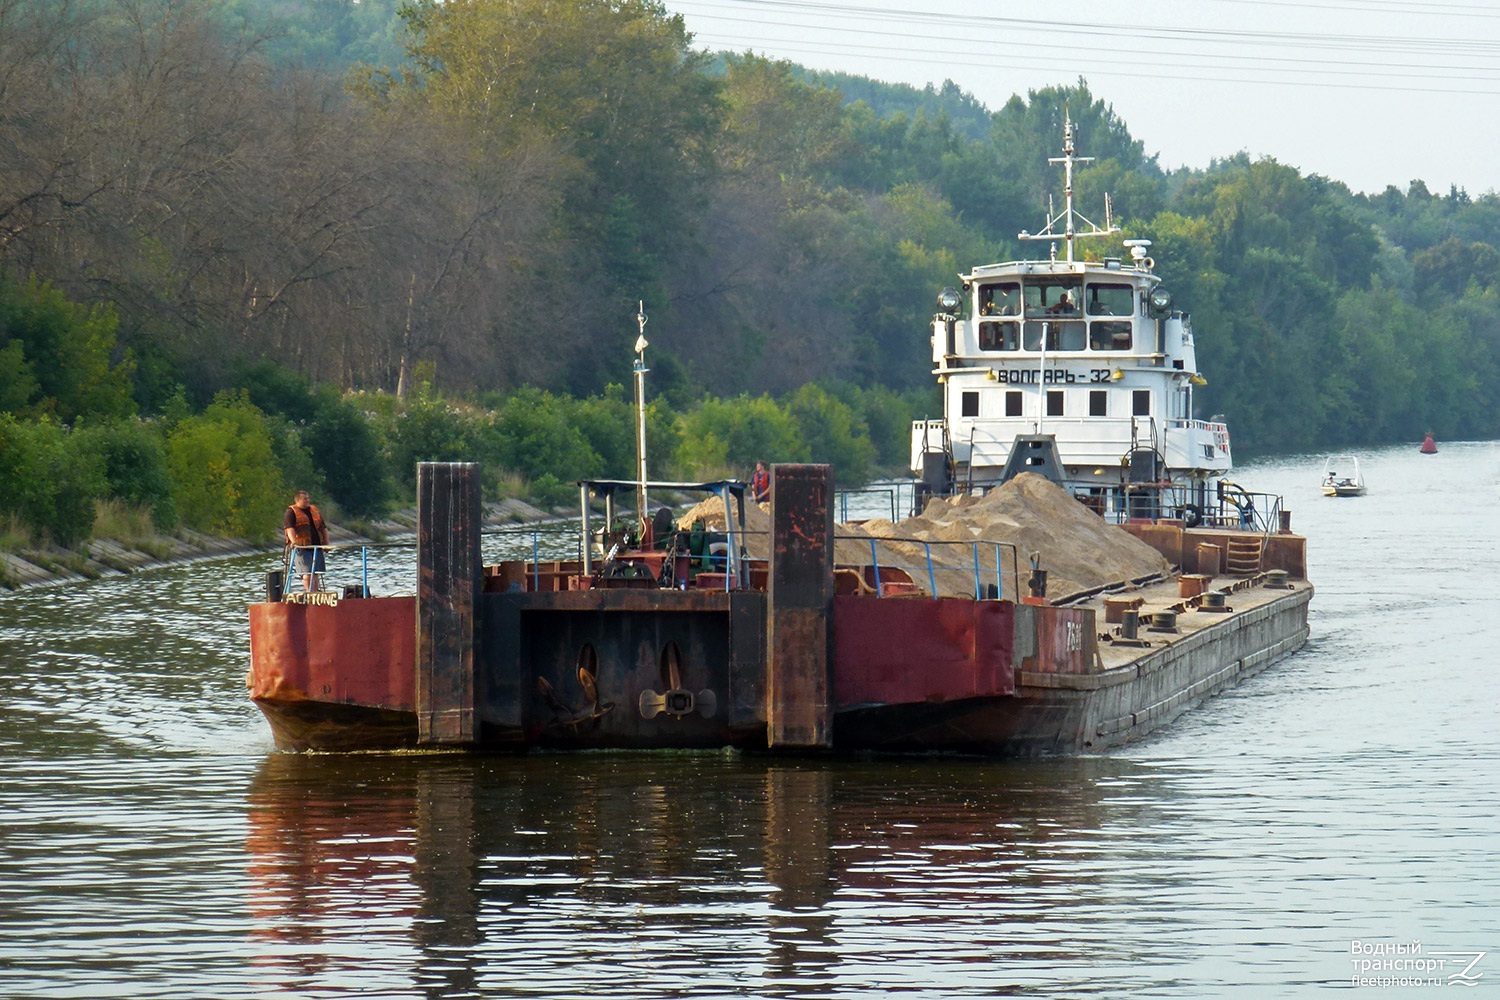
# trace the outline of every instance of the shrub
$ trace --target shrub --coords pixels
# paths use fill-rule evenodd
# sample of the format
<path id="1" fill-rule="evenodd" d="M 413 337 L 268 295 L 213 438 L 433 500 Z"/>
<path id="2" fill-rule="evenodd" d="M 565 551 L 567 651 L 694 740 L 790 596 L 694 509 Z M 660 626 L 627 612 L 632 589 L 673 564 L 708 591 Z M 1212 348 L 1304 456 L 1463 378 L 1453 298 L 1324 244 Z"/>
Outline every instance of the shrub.
<path id="1" fill-rule="evenodd" d="M 705 397 L 696 410 L 683 414 L 678 421 L 680 439 L 676 454 L 677 464 L 684 474 L 699 478 L 733 475 L 737 469 L 747 474 L 756 461 L 779 462 L 798 462 L 807 460 L 807 446 L 795 421 L 770 397 L 765 395 L 755 398 L 745 396 L 732 400 Z"/>
<path id="2" fill-rule="evenodd" d="M 633 399 L 627 398 L 621 386 L 611 385 L 604 393 L 574 403 L 572 420 L 598 459 L 598 476 L 610 478 L 632 478 L 635 474 L 636 452 L 636 411 Z M 648 440 L 648 456 L 653 454 L 670 455 L 670 448 L 663 446 L 667 443 L 652 436 Z"/>
<path id="3" fill-rule="evenodd" d="M 135 414 L 131 380 L 135 366 L 127 351 L 123 360 L 116 361 L 118 317 L 110 307 L 87 307 L 71 303 L 64 295 L 47 284 L 33 280 L 20 287 L 0 283 L 0 347 L 9 352 L 0 363 L 0 394 L 12 410 L 28 405 L 37 412 L 54 414 L 67 423 L 81 416 L 122 417 Z M 32 398 L 17 403 L 24 394 Z"/>
<path id="4" fill-rule="evenodd" d="M 875 447 L 870 443 L 868 427 L 849 405 L 816 385 L 808 384 L 796 391 L 787 401 L 787 410 L 807 445 L 809 460 L 833 464 L 839 486 L 864 485 L 875 459 Z"/>
<path id="5" fill-rule="evenodd" d="M 327 492 L 322 477 L 310 452 L 304 441 L 304 430 L 285 418 L 267 414 L 264 419 L 266 429 L 270 437 L 272 452 L 280 469 L 282 481 L 287 484 L 288 490 L 305 489 L 319 499 Z"/>
<path id="6" fill-rule="evenodd" d="M 875 460 L 879 465 L 891 470 L 905 470 L 910 459 L 912 421 L 942 413 L 941 397 L 931 388 L 910 389 L 900 393 L 884 386 L 877 385 L 864 388 L 847 383 L 826 386 L 827 390 L 848 404 L 867 426 L 870 440 L 875 450 Z"/>
<path id="7" fill-rule="evenodd" d="M 390 475 L 376 435 L 364 413 L 330 389 L 320 391 L 312 420 L 303 438 L 321 475 L 328 494 L 344 512 L 357 517 L 376 516 L 384 512 L 391 496 Z"/>
<path id="8" fill-rule="evenodd" d="M 32 365 L 26 357 L 24 345 L 17 339 L 0 346 L 0 413 L 22 413 L 40 394 L 40 384 L 34 374 Z"/>
<path id="9" fill-rule="evenodd" d="M 287 488 L 273 448 L 271 432 L 264 415 L 241 393 L 220 395 L 201 415 L 185 418 L 173 429 L 166 442 L 168 468 L 174 497 L 184 524 L 209 533 L 261 540 L 274 536 L 279 530 Z"/>
<path id="10" fill-rule="evenodd" d="M 33 423 L 22 423 L 0 414 L 0 512 L 15 514 L 34 531 L 45 532 L 57 545 L 72 546 L 88 538 L 92 527 L 95 501 L 105 494 L 107 487 L 99 455 L 76 435 L 50 418 Z"/>
<path id="11" fill-rule="evenodd" d="M 245 390 L 251 403 L 267 414 L 282 416 L 296 424 L 305 424 L 314 420 L 318 399 L 308 379 L 269 360 L 263 359 L 250 366 L 240 368 L 233 376 L 233 384 Z"/>
<path id="12" fill-rule="evenodd" d="M 163 439 L 155 429 L 138 421 L 122 421 L 99 426 L 80 429 L 80 437 L 99 455 L 109 494 L 127 506 L 149 509 L 153 523 L 158 530 L 167 531 L 177 525 L 177 515 Z"/>
<path id="13" fill-rule="evenodd" d="M 498 434 L 499 447 L 497 457 L 505 468 L 521 473 L 534 482 L 546 475 L 558 481 L 570 481 L 599 476 L 603 461 L 570 417 L 569 409 L 578 405 L 539 389 L 523 388 L 512 394 L 499 409 L 494 427 Z"/>
<path id="14" fill-rule="evenodd" d="M 384 419 L 382 429 L 385 439 L 391 473 L 401 493 L 409 495 L 414 494 L 417 463 L 424 461 L 470 461 L 476 458 L 477 427 L 472 419 L 450 407 L 425 383 L 414 396 Z"/>

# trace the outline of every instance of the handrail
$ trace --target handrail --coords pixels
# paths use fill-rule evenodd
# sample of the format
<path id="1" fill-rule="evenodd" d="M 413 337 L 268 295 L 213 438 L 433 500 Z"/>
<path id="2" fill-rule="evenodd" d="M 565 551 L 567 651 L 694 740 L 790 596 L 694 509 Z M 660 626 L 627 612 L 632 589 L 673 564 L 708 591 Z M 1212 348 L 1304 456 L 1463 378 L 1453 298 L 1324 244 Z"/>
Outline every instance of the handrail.
<path id="1" fill-rule="evenodd" d="M 287 545 L 283 547 L 282 569 L 283 589 L 291 578 L 297 575 L 327 576 L 326 563 L 323 571 L 315 570 L 308 574 L 296 574 L 293 570 L 293 564 L 297 553 L 305 550 L 329 553 L 358 548 L 361 554 L 360 593 L 367 597 L 370 593 L 369 586 L 368 545 L 327 545 Z"/>
<path id="2" fill-rule="evenodd" d="M 1020 596 L 1019 548 L 1015 543 L 1003 541 L 955 541 L 897 537 L 853 535 L 835 535 L 838 539 L 866 541 L 870 547 L 870 563 L 874 573 L 876 596 L 884 596 L 884 585 L 880 568 L 898 569 L 908 573 L 915 581 L 921 570 L 925 568 L 930 594 L 936 596 L 938 592 L 936 577 L 938 571 L 953 573 L 973 569 L 975 599 L 984 599 L 984 578 L 989 575 L 984 568 L 981 553 L 981 546 L 992 546 L 995 554 L 994 576 L 997 600 L 1004 596 L 1004 550 L 1011 553 L 1012 594 Z M 908 563 L 880 562 L 877 546 L 880 542 L 919 545 L 923 549 L 922 563 Z M 958 546 L 970 546 L 972 553 L 972 561 L 969 566 L 938 566 L 932 553 L 935 546 Z"/>
<path id="3" fill-rule="evenodd" d="M 925 574 L 930 595 L 938 594 L 937 573 L 973 572 L 975 599 L 985 599 L 985 580 L 993 576 L 996 600 L 1005 595 L 1006 553 L 1010 553 L 1012 585 L 1010 593 L 1020 596 L 1019 546 L 1007 541 L 954 541 L 835 533 L 839 541 L 856 541 L 869 545 L 869 564 L 873 572 L 873 585 L 877 596 L 885 596 L 886 584 L 882 570 L 900 570 L 907 573 L 914 583 Z M 749 585 L 749 573 L 742 545 L 748 536 L 769 534 L 762 531 L 744 531 L 734 535 L 737 544 L 727 545 L 724 553 L 705 553 L 701 558 L 706 560 L 709 572 L 724 572 L 726 590 Z M 919 563 L 891 562 L 888 553 L 883 561 L 879 548 L 880 543 L 898 543 L 923 547 Z M 933 553 L 937 546 L 966 546 L 972 551 L 971 561 L 966 565 L 940 565 Z M 985 546 L 994 552 L 993 570 L 985 568 Z"/>
<path id="4" fill-rule="evenodd" d="M 894 483 L 884 486 L 868 486 L 837 491 L 839 510 L 838 521 L 849 522 L 849 501 L 851 496 L 883 496 L 887 499 L 891 521 L 897 521 L 897 510 L 901 495 L 902 483 Z M 914 487 L 915 483 L 909 484 Z"/>

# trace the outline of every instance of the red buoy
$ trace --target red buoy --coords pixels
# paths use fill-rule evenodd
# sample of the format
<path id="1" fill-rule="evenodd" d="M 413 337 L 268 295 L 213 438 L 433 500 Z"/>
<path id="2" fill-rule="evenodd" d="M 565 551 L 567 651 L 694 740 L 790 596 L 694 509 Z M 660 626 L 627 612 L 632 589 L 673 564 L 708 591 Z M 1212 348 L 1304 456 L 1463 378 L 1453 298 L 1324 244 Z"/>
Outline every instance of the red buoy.
<path id="1" fill-rule="evenodd" d="M 1423 442 L 1420 447 L 1421 454 L 1435 454 L 1438 450 L 1431 432 L 1428 432 Z"/>

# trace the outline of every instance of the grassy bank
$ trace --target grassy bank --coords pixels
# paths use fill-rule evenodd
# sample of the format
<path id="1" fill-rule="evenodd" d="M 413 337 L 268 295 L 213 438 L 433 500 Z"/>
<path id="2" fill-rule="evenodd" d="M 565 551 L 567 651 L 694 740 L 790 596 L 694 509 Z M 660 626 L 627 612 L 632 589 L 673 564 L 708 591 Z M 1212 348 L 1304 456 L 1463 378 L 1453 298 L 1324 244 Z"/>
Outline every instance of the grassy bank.
<path id="1" fill-rule="evenodd" d="M 0 592 L 50 584 L 98 579 L 202 560 L 280 551 L 279 543 L 212 536 L 181 527 L 165 534 L 153 528 L 149 511 L 128 508 L 116 501 L 100 501 L 91 537 L 71 549 L 38 539 L 13 517 L 0 523 Z M 416 531 L 416 508 L 407 508 L 377 520 L 356 520 L 329 524 L 331 544 L 356 544 L 412 537 Z M 544 520 L 550 514 L 521 500 L 507 500 L 484 506 L 486 526 L 511 525 Z"/>

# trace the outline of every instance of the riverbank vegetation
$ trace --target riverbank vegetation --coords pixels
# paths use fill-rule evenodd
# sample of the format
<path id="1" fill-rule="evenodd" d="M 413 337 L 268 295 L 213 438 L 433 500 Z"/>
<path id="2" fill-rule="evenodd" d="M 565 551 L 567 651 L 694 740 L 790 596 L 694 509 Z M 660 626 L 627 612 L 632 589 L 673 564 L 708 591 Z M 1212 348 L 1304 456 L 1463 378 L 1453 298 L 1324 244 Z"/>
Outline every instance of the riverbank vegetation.
<path id="1" fill-rule="evenodd" d="M 1027 255 L 1013 234 L 1038 225 L 1059 182 L 1049 164 L 1069 115 L 1092 162 L 1076 178 L 1080 204 L 1100 207 L 1107 191 L 1129 236 L 1151 238 L 1157 267 L 1197 330 L 1203 413 L 1228 417 L 1240 456 L 1417 439 L 1500 437 L 1500 197 L 1429 191 L 1420 180 L 1370 196 L 1287 165 L 1233 153 L 1205 167 L 1167 172 L 1084 82 L 1019 95 L 992 111 L 951 85 L 924 91 L 695 48 L 679 19 L 653 0 L 361 0 L 0 0 L 0 512 L 6 536 L 77 545 L 97 530 L 127 531 L 116 508 L 146 513 L 156 529 L 272 538 L 291 489 L 306 486 L 346 518 L 370 518 L 406 499 L 417 460 L 479 460 L 492 492 L 564 500 L 575 478 L 634 474 L 633 405 L 628 380 L 641 303 L 647 316 L 650 473 L 683 480 L 746 472 L 756 459 L 834 461 L 845 483 L 905 465 L 909 420 L 938 413 L 926 330 L 935 292 L 968 266 Z"/>

